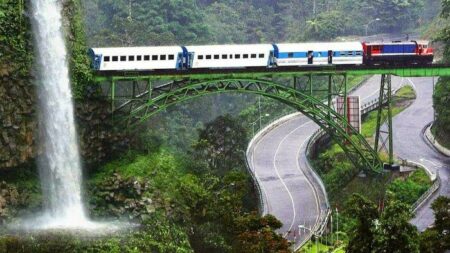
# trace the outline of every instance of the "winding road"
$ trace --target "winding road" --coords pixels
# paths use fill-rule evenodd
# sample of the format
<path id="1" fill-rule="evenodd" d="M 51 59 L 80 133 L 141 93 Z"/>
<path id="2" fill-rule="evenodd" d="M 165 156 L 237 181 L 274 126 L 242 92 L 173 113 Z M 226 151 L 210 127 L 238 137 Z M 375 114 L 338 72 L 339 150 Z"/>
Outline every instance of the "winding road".
<path id="1" fill-rule="evenodd" d="M 428 124 L 433 121 L 433 117 L 434 111 L 432 105 L 433 83 L 433 78 L 412 78 L 407 80 L 414 86 L 417 94 L 417 98 L 411 106 L 395 117 L 393 121 L 394 137 L 394 152 L 400 157 L 420 164 L 427 168 L 431 173 L 436 174 L 438 170 L 441 181 L 441 186 L 438 192 L 431 198 L 417 211 L 416 216 L 411 222 L 419 228 L 420 232 L 424 230 L 434 222 L 434 216 L 430 206 L 434 199 L 439 195 L 450 196 L 449 176 L 450 172 L 450 158 L 441 154 L 432 147 L 424 136 L 423 131 Z"/>
<path id="2" fill-rule="evenodd" d="M 296 113 L 283 118 L 262 130 L 251 142 L 248 149 L 247 158 L 251 169 L 257 180 L 262 192 L 264 214 L 272 214 L 283 222 L 283 227 L 279 230 L 288 240 L 295 241 L 294 248 L 299 248 L 310 236 L 310 232 L 306 230 L 301 230 L 299 235 L 298 225 L 302 225 L 308 228 L 314 228 L 327 208 L 326 195 L 313 175 L 306 156 L 306 146 L 309 139 L 319 127 L 309 119 L 300 113 Z M 442 183 L 440 190 L 418 210 L 416 217 L 411 222 L 422 231 L 433 223 L 433 214 L 430 208 L 431 201 L 439 195 L 449 196 L 449 171 L 450 159 L 435 151 L 423 136 L 423 128 L 433 120 L 432 95 L 433 78 L 403 78 L 392 76 L 392 88 L 395 90 L 405 83 L 413 86 L 417 94 L 417 98 L 413 104 L 394 118 L 394 151 L 398 157 L 422 164 L 433 173 L 439 172 Z M 380 76 L 374 76 L 352 94 L 360 96 L 363 104 L 378 97 L 380 82 Z"/>
<path id="3" fill-rule="evenodd" d="M 251 142 L 248 149 L 247 157 L 250 168 L 257 180 L 262 192 L 264 214 L 272 214 L 283 223 L 283 227 L 279 230 L 288 240 L 295 241 L 295 250 L 310 237 L 310 232 L 306 230 L 301 230 L 299 235 L 299 224 L 309 228 L 314 228 L 318 223 L 321 216 L 327 211 L 326 194 L 320 186 L 320 182 L 315 180 L 306 157 L 306 148 L 309 138 L 320 128 L 308 118 L 301 114 L 297 113 L 288 116 L 262 130 Z M 351 95 L 359 95 L 363 103 L 377 98 L 380 84 L 380 77 L 376 76 L 371 78 Z M 393 89 L 400 86 L 403 79 L 393 77 Z"/>

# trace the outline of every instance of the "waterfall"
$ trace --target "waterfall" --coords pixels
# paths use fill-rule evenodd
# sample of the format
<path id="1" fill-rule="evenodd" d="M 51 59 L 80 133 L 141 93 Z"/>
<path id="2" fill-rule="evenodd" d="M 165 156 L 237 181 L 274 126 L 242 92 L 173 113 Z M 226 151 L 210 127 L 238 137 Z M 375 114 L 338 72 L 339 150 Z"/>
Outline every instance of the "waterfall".
<path id="1" fill-rule="evenodd" d="M 39 124 L 40 134 L 39 138 L 41 154 L 38 163 L 46 210 L 45 219 L 39 227 L 46 228 L 59 228 L 84 227 L 90 224 L 87 218 L 83 207 L 81 193 L 81 182 L 82 178 L 78 144 L 74 120 L 74 111 L 71 90 L 67 59 L 67 53 L 62 29 L 61 0 L 31 0 L 32 8 L 32 25 L 36 48 L 36 62 L 38 66 L 38 78 L 37 82 L 39 101 Z"/>

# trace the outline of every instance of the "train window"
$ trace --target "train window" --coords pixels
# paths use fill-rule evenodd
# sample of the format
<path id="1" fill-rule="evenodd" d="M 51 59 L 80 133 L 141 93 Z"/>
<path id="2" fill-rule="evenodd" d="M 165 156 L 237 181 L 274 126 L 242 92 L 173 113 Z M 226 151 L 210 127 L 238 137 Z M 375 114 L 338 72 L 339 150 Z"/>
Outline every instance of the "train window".
<path id="1" fill-rule="evenodd" d="M 158 59 L 158 55 L 152 55 L 152 61 L 157 61 Z"/>
<path id="2" fill-rule="evenodd" d="M 206 55 L 206 59 L 208 60 L 212 59 L 212 56 L 210 55 Z"/>
<path id="3" fill-rule="evenodd" d="M 263 54 L 259 54 L 259 58 L 264 58 L 265 55 Z"/>
<path id="4" fill-rule="evenodd" d="M 231 53 L 229 56 L 230 59 L 233 59 L 233 55 Z"/>
<path id="5" fill-rule="evenodd" d="M 294 58 L 294 53 L 288 53 L 288 58 Z"/>
<path id="6" fill-rule="evenodd" d="M 105 62 L 110 62 L 110 56 L 105 56 L 104 59 Z"/>
<path id="7" fill-rule="evenodd" d="M 142 57 L 143 56 L 139 55 L 137 57 L 136 55 L 137 61 L 142 61 Z"/>
<path id="8" fill-rule="evenodd" d="M 220 55 L 214 55 L 214 59 L 220 59 Z"/>
<path id="9" fill-rule="evenodd" d="M 202 55 L 198 55 L 198 60 L 203 60 L 204 58 L 204 56 Z"/>
<path id="10" fill-rule="evenodd" d="M 113 56 L 112 59 L 113 62 L 117 62 L 118 60 L 118 56 Z"/>
<path id="11" fill-rule="evenodd" d="M 357 51 L 356 54 L 357 56 L 361 56 L 362 54 L 362 52 L 361 51 Z"/>
<path id="12" fill-rule="evenodd" d="M 135 60 L 135 56 L 129 56 L 128 59 L 130 61 L 134 61 Z"/>
<path id="13" fill-rule="evenodd" d="M 227 54 L 223 54 L 222 57 L 222 59 L 228 59 L 228 55 Z"/>
<path id="14" fill-rule="evenodd" d="M 120 61 L 126 61 L 127 57 L 125 56 L 120 56 Z"/>
<path id="15" fill-rule="evenodd" d="M 240 59 L 241 57 L 241 55 L 239 54 L 235 54 L 235 59 Z"/>
<path id="16" fill-rule="evenodd" d="M 257 58 L 257 54 L 251 54 L 251 58 Z"/>
<path id="17" fill-rule="evenodd" d="M 167 56 L 165 55 L 161 55 L 160 58 L 160 60 L 166 60 L 167 58 Z"/>
<path id="18" fill-rule="evenodd" d="M 150 61 L 150 55 L 144 55 L 144 61 Z"/>
<path id="19" fill-rule="evenodd" d="M 170 60 L 174 60 L 174 55 L 172 54 L 173 55 L 169 55 L 168 58 Z"/>
<path id="20" fill-rule="evenodd" d="M 248 54 L 244 54 L 243 57 L 245 59 L 249 58 L 249 55 Z"/>

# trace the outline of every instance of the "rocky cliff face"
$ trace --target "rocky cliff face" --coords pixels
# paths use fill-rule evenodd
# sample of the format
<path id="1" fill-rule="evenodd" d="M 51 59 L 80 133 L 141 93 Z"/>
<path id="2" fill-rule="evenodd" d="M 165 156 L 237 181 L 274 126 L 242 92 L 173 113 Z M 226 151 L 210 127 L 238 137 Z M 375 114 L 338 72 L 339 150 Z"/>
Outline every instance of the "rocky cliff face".
<path id="1" fill-rule="evenodd" d="M 35 145 L 34 130 L 37 124 L 34 117 L 35 99 L 34 89 L 30 81 L 15 75 L 13 71 L 8 71 L 8 66 L 3 65 L 0 65 L 0 141 L 1 145 L 0 154 L 0 168 L 11 168 L 22 164 L 35 156 Z"/>
<path id="2" fill-rule="evenodd" d="M 28 31 L 30 27 L 24 14 L 26 11 L 25 6 L 13 0 L 0 1 L 0 145 L 0 169 L 6 169 L 18 166 L 27 162 L 35 156 L 34 143 L 34 130 L 37 125 L 34 118 L 35 96 L 31 73 L 32 59 L 32 53 L 31 38 Z"/>
<path id="3" fill-rule="evenodd" d="M 22 167 L 26 164 L 34 161 L 38 152 L 36 143 L 38 126 L 36 114 L 37 102 L 33 78 L 33 48 L 29 22 L 27 16 L 27 1 L 5 0 L 0 2 L 0 172 Z M 109 105 L 106 101 L 86 98 L 86 91 L 87 87 L 94 85 L 85 43 L 84 28 L 79 0 L 63 0 L 63 9 L 67 34 L 67 45 L 71 55 L 70 64 L 73 89 L 76 100 L 77 127 L 80 136 L 81 152 L 86 165 L 95 165 L 112 156 L 115 151 L 127 143 L 125 137 L 115 130 L 109 116 Z"/>

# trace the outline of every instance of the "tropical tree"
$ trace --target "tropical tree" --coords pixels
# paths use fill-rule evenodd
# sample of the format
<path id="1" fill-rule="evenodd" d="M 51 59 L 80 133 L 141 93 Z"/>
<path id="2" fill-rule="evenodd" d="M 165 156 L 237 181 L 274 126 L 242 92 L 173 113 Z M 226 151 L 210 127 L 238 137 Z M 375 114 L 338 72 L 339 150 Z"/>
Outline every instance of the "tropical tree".
<path id="1" fill-rule="evenodd" d="M 229 115 L 220 116 L 213 121 L 205 125 L 205 128 L 199 130 L 199 141 L 194 144 L 194 154 L 198 159 L 207 161 L 209 168 L 216 171 L 220 176 L 232 169 L 241 168 L 245 164 L 244 153 L 247 143 L 247 139 L 246 132 L 242 125 L 236 119 Z"/>
<path id="2" fill-rule="evenodd" d="M 409 207 L 410 206 L 399 201 L 391 201 L 381 215 L 379 226 L 375 228 L 374 239 L 375 237 L 373 252 L 412 253 L 419 252 L 419 235 L 416 227 L 408 222 L 414 217 L 410 211 Z"/>
<path id="3" fill-rule="evenodd" d="M 351 230 L 349 234 L 350 239 L 347 247 L 346 252 L 351 253 L 365 253 L 373 251 L 374 237 L 374 231 L 378 223 L 379 216 L 378 212 L 377 207 L 374 203 L 367 199 L 363 196 L 358 194 L 354 194 L 348 202 L 346 211 L 349 217 L 353 217 L 356 221 L 355 226 Z"/>
<path id="4" fill-rule="evenodd" d="M 274 231 L 282 227 L 282 223 L 273 216 L 271 215 L 267 215 L 261 218 L 257 213 L 251 213 L 251 214 L 245 215 L 236 220 L 236 227 L 237 239 L 234 243 L 233 248 L 233 252 L 240 253 L 252 253 L 256 252 L 267 253 L 286 253 L 290 252 L 288 241 Z"/>

